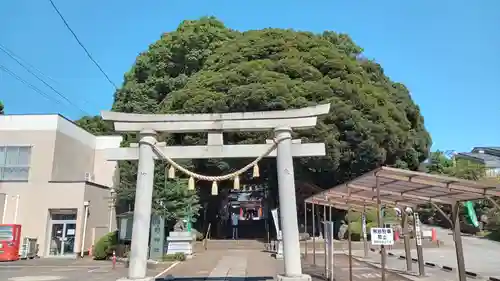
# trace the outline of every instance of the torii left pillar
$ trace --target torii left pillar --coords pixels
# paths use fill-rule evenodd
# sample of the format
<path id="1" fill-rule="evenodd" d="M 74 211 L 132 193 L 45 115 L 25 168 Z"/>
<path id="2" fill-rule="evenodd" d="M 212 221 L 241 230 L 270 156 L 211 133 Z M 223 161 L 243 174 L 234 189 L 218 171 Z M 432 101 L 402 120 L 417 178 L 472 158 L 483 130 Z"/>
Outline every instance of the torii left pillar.
<path id="1" fill-rule="evenodd" d="M 130 261 L 128 273 L 128 278 L 132 280 L 138 280 L 145 279 L 147 271 L 148 248 L 143 245 L 148 245 L 150 224 L 151 219 L 152 199 L 154 179 L 154 154 L 151 144 L 156 144 L 156 132 L 151 130 L 145 130 L 140 132 L 139 152 L 139 156 L 137 176 L 137 182 L 135 198 L 134 216 L 132 232 L 131 248 L 129 260 Z"/>

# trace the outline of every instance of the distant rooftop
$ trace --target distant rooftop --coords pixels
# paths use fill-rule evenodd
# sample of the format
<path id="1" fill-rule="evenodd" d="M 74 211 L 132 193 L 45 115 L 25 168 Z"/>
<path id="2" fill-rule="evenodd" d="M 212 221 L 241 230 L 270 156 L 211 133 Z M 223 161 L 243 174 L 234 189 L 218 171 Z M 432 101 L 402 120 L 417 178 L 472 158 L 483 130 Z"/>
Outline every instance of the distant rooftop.
<path id="1" fill-rule="evenodd" d="M 461 158 L 466 158 L 474 161 L 478 161 L 482 163 L 487 167 L 494 168 L 500 167 L 500 147 L 474 147 L 471 152 L 463 152 L 457 153 L 457 156 Z"/>

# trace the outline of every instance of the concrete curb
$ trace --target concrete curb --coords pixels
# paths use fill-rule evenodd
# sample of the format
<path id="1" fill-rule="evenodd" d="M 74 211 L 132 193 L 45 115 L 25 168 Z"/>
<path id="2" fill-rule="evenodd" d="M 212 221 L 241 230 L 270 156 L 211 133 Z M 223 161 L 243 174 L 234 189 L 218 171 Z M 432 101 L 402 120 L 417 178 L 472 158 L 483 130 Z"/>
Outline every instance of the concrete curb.
<path id="1" fill-rule="evenodd" d="M 441 265 L 431 262 L 424 262 L 424 265 L 428 267 L 439 268 L 444 271 L 451 272 L 455 272 L 457 268 L 445 265 Z M 479 274 L 475 272 L 467 271 L 465 271 L 467 277 L 471 278 L 475 278 L 484 277 Z M 396 257 L 399 259 L 404 260 L 407 258 L 403 255 L 395 255 L 395 254 L 391 252 L 387 252 L 387 255 L 392 257 Z M 500 281 L 500 277 L 487 277 L 487 280 L 492 281 Z M 371 251 L 380 253 L 380 250 L 374 249 L 375 248 L 370 248 Z M 418 258 L 412 258 L 413 263 L 414 262 L 418 262 Z"/>

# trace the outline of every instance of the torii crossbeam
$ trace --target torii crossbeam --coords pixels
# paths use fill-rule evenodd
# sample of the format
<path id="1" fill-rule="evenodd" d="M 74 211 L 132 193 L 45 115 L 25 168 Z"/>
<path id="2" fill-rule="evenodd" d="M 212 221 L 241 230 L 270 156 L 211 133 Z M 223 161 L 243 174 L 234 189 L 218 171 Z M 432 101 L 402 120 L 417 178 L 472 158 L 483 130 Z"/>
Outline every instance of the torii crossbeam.
<path id="1" fill-rule="evenodd" d="M 285 274 L 277 278 L 281 280 L 310 280 L 310 276 L 302 274 L 296 204 L 293 157 L 325 156 L 325 143 L 303 143 L 299 140 L 292 140 L 291 135 L 292 129 L 309 129 L 315 126 L 319 115 L 328 114 L 331 104 L 325 104 L 316 106 L 280 111 L 210 114 L 168 114 L 164 115 L 142 114 L 132 114 L 106 111 L 102 113 L 103 120 L 114 121 L 115 132 L 140 132 L 140 142 L 127 148 L 111 149 L 106 150 L 106 157 L 108 161 L 127 160 L 139 160 L 136 192 L 131 251 L 128 278 L 134 280 L 146 278 L 148 239 L 150 225 L 154 171 L 154 160 L 167 156 L 172 159 L 246 158 L 258 158 L 274 146 L 274 150 L 265 157 L 277 157 L 280 218 L 282 226 L 282 231 L 285 267 Z M 247 131 L 269 131 L 274 130 L 275 140 L 281 140 L 275 144 L 273 140 L 269 140 L 264 144 L 240 145 L 224 145 L 222 132 Z M 208 132 L 207 146 L 167 146 L 163 143 L 158 143 L 156 137 L 159 131 L 173 133 L 185 133 Z"/>

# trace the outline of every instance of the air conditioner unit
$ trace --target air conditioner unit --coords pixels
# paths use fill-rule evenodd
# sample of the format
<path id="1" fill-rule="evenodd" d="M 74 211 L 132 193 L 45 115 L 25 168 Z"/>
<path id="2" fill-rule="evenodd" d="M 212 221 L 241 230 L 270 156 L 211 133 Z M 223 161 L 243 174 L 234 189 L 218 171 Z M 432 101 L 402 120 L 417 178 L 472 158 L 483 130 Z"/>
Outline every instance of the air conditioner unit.
<path id="1" fill-rule="evenodd" d="M 87 172 L 85 174 L 85 181 L 90 182 L 94 182 L 95 180 L 95 175 L 93 173 Z"/>

